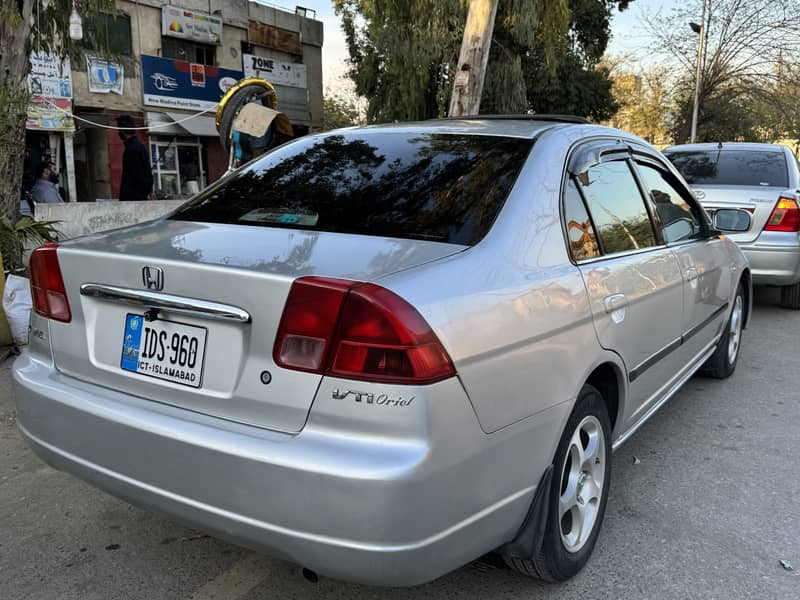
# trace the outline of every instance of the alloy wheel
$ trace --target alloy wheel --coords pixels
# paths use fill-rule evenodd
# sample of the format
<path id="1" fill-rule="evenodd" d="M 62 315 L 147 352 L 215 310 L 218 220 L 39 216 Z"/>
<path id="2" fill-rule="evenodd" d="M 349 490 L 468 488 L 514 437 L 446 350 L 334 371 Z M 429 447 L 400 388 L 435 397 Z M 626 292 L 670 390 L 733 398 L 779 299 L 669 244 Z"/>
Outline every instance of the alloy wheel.
<path id="1" fill-rule="evenodd" d="M 730 328 L 728 342 L 728 363 L 732 365 L 735 361 L 739 351 L 742 328 L 743 304 L 742 296 L 737 294 L 733 307 L 730 320 Z"/>
<path id="2" fill-rule="evenodd" d="M 597 519 L 606 475 L 606 453 L 605 436 L 601 424 L 597 418 L 589 414 L 577 426 L 570 440 L 561 476 L 558 508 L 559 528 L 563 545 L 568 552 L 574 553 L 579 551 L 590 537 Z"/>

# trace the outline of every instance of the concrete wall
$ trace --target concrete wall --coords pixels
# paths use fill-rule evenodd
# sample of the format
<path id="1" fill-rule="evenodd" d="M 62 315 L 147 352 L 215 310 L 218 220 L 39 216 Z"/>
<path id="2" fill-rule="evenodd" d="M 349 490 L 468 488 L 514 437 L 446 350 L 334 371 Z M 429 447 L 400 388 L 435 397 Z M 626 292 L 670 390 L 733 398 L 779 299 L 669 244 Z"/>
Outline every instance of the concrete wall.
<path id="1" fill-rule="evenodd" d="M 60 233 L 60 239 L 66 239 L 114 229 L 154 219 L 163 215 L 183 204 L 186 200 L 166 200 L 162 201 L 120 202 L 114 201 L 96 203 L 90 202 L 55 204 L 38 204 L 35 208 L 35 219 L 40 221 L 45 220 L 61 221 L 56 226 Z"/>

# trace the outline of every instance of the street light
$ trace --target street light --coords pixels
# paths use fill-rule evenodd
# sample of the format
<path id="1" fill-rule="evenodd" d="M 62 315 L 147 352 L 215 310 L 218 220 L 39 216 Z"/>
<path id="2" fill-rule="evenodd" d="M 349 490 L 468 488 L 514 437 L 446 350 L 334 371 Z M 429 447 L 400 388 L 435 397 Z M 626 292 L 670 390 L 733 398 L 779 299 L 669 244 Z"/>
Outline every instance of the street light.
<path id="1" fill-rule="evenodd" d="M 696 139 L 699 107 L 699 100 L 702 78 L 702 61 L 706 24 L 706 10 L 707 0 L 703 0 L 701 20 L 701 25 L 690 21 L 689 25 L 693 32 L 699 35 L 698 50 L 696 70 L 696 79 L 695 94 L 692 117 L 690 143 L 695 143 Z"/>

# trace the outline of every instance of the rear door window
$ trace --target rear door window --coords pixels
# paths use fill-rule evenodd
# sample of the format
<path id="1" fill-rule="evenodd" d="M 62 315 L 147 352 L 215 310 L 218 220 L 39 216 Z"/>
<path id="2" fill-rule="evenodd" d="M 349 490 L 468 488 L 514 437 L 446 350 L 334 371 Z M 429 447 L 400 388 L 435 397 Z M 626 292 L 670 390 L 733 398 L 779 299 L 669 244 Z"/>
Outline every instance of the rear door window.
<path id="1" fill-rule="evenodd" d="M 657 245 L 651 220 L 633 174 L 627 161 L 620 160 L 599 164 L 591 167 L 577 177 L 604 253 L 611 254 L 642 249 Z"/>
<path id="2" fill-rule="evenodd" d="M 474 246 L 488 232 L 508 195 L 532 145 L 532 140 L 494 136 L 362 130 L 323 136 L 306 137 L 276 149 L 204 191 L 169 217 L 179 220 L 274 227 L 427 240 Z"/>
<path id="3" fill-rule="evenodd" d="M 674 150 L 665 154 L 689 184 L 706 185 L 719 185 L 777 187 L 789 187 L 787 160 L 784 153 L 780 151 L 769 151 L 734 149 L 705 149 L 703 150 Z"/>

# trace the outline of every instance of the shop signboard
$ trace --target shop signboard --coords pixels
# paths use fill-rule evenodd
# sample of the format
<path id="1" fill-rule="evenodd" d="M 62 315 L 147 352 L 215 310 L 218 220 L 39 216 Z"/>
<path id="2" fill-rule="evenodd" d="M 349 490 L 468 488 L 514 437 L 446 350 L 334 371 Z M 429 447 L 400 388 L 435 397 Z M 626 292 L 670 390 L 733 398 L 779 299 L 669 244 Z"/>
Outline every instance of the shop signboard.
<path id="1" fill-rule="evenodd" d="M 257 77 L 265 79 L 275 85 L 279 85 L 307 89 L 307 68 L 305 64 L 288 63 L 275 60 L 271 58 L 257 56 L 250 54 L 243 54 L 243 64 L 245 77 Z"/>
<path id="2" fill-rule="evenodd" d="M 70 131 L 75 130 L 72 112 L 71 100 L 63 98 L 50 98 L 38 96 L 32 96 L 29 101 L 27 112 L 26 129 L 31 130 Z"/>
<path id="3" fill-rule="evenodd" d="M 303 54 L 300 36 L 299 32 L 292 31 L 271 25 L 255 21 L 248 21 L 248 41 L 254 44 L 292 54 L 301 55 Z"/>
<path id="4" fill-rule="evenodd" d="M 27 112 L 26 129 L 33 130 L 68 131 L 74 131 L 75 127 L 72 115 L 72 100 L 73 94 L 69 58 L 61 59 L 54 54 L 32 52 L 30 56 L 31 69 L 28 79 L 28 86 L 30 97 Z"/>
<path id="5" fill-rule="evenodd" d="M 69 99 L 73 97 L 69 57 L 62 59 L 52 54 L 32 52 L 30 56 L 31 69 L 28 79 L 28 86 L 30 95 L 51 98 Z"/>
<path id="6" fill-rule="evenodd" d="M 213 109 L 227 90 L 243 77 L 243 72 L 154 56 L 141 55 L 144 104 L 148 106 L 200 111 Z"/>
<path id="7" fill-rule="evenodd" d="M 191 40 L 203 43 L 222 44 L 222 35 L 223 23 L 221 18 L 202 13 L 168 5 L 163 5 L 162 10 L 162 35 L 165 36 Z"/>
<path id="8" fill-rule="evenodd" d="M 113 61 L 87 55 L 87 66 L 89 91 L 93 93 L 102 93 L 106 94 L 112 92 L 121 95 L 123 94 L 124 78 L 124 70 L 122 65 Z"/>

